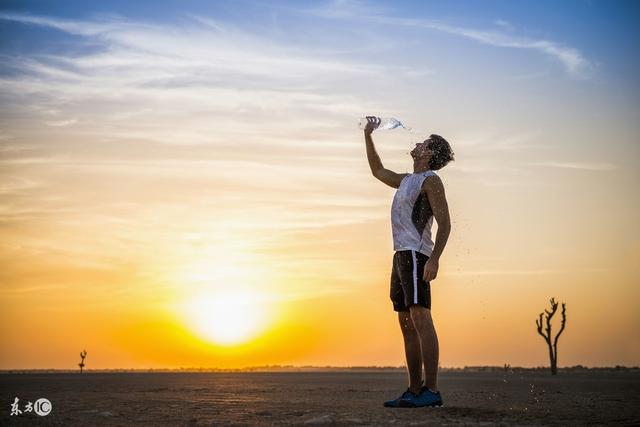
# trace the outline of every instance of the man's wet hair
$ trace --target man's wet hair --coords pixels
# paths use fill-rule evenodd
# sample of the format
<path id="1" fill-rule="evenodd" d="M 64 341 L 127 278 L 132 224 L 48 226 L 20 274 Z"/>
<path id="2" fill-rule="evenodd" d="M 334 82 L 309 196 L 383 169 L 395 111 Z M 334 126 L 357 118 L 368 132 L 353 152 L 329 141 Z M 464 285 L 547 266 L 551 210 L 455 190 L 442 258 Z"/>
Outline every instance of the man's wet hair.
<path id="1" fill-rule="evenodd" d="M 429 138 L 430 141 L 427 146 L 433 153 L 433 154 L 429 161 L 429 168 L 432 170 L 438 170 L 447 165 L 450 161 L 454 161 L 454 154 L 449 143 L 441 136 L 436 134 L 431 134 Z"/>

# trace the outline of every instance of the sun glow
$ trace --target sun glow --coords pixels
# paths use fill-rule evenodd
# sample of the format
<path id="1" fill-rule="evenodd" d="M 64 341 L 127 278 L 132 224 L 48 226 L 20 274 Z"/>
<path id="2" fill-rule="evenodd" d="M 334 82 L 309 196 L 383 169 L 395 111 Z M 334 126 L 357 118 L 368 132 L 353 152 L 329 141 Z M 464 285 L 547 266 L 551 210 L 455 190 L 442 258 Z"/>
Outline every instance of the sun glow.
<path id="1" fill-rule="evenodd" d="M 234 247 L 226 247 L 206 250 L 206 256 L 191 260 L 183 265 L 175 277 L 184 287 L 185 292 L 180 309 L 188 327 L 203 339 L 221 345 L 237 345 L 248 341 L 264 332 L 273 319 L 269 295 L 265 291 L 269 276 L 258 258 L 249 251 Z"/>
<path id="2" fill-rule="evenodd" d="M 242 343 L 248 341 L 264 330 L 268 319 L 264 298 L 260 295 L 247 289 L 236 289 L 228 291 L 197 295 L 185 303 L 185 313 L 191 328 L 203 338 L 222 345 L 230 345 Z"/>

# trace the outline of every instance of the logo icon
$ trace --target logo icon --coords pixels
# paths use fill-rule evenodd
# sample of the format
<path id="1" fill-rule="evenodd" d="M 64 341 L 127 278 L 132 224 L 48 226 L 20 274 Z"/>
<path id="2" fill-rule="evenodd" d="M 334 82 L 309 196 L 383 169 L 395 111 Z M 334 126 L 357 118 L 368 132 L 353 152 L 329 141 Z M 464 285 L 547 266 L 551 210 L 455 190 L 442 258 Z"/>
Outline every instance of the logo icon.
<path id="1" fill-rule="evenodd" d="M 44 398 L 39 398 L 34 404 L 34 410 L 36 414 L 40 416 L 44 416 L 48 415 L 51 411 L 52 409 L 52 405 L 50 401 L 48 399 Z"/>

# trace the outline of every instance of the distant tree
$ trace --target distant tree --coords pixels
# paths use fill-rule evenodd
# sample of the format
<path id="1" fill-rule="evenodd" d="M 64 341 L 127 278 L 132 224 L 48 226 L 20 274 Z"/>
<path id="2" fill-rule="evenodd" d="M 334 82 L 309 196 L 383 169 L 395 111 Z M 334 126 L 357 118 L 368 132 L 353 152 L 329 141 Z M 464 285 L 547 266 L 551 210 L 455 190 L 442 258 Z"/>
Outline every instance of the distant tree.
<path id="1" fill-rule="evenodd" d="M 78 364 L 80 368 L 80 373 L 82 373 L 83 369 L 84 365 L 85 367 L 84 360 L 87 354 L 87 352 L 88 351 L 84 350 L 80 353 L 81 358 L 81 362 Z"/>
<path id="2" fill-rule="evenodd" d="M 562 309 L 561 313 L 562 317 L 561 325 L 560 329 L 552 341 L 551 326 L 551 320 L 557 310 L 558 304 L 554 298 L 550 298 L 551 310 L 545 309 L 543 313 L 540 313 L 539 317 L 536 321 L 537 331 L 545 340 L 547 344 L 549 353 L 551 369 L 551 375 L 557 375 L 557 346 L 558 338 L 565 328 L 566 320 L 566 310 L 565 303 L 562 303 Z M 545 318 L 545 329 L 543 332 L 543 315 Z"/>

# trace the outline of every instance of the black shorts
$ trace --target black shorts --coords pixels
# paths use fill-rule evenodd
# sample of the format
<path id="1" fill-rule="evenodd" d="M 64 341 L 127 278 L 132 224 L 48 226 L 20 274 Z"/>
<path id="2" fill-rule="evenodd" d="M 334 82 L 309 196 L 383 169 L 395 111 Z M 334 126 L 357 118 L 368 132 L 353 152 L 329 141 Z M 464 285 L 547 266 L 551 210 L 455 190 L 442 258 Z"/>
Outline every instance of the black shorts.
<path id="1" fill-rule="evenodd" d="M 411 250 L 402 250 L 394 252 L 392 271 L 390 285 L 390 298 L 393 304 L 393 308 L 395 312 L 405 311 L 409 311 L 409 306 L 413 304 L 417 304 L 429 309 L 431 309 L 431 302 L 430 283 L 423 279 L 425 265 L 429 257 L 419 252 Z"/>

